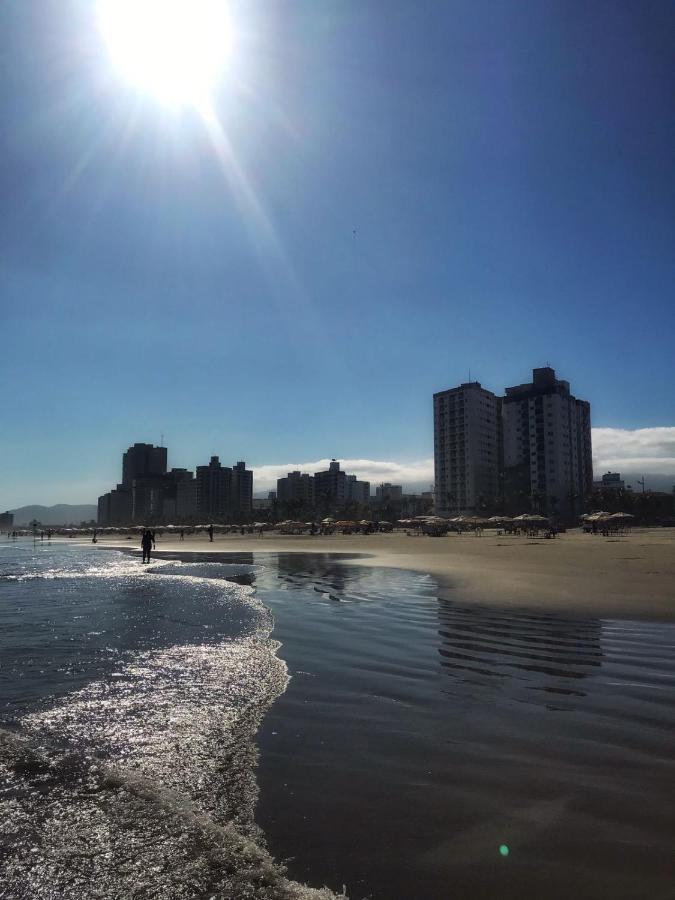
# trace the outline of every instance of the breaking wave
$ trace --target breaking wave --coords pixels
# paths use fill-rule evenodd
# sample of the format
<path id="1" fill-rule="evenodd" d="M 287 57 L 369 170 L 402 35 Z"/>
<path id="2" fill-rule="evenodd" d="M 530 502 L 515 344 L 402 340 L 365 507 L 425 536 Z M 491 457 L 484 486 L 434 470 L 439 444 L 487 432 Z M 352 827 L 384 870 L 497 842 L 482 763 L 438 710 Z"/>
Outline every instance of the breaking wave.
<path id="1" fill-rule="evenodd" d="M 273 617 L 247 586 L 199 575 L 175 565 L 140 568 L 139 561 L 123 557 L 110 564 L 73 561 L 37 572 L 12 570 L 21 579 L 82 579 L 82 589 L 124 582 L 125 592 L 136 591 L 139 600 L 157 602 L 157 590 L 197 598 L 211 614 L 237 621 L 228 637 L 204 643 L 194 641 L 121 654 L 115 671 L 22 716 L 12 727 L 0 730 L 0 897 L 21 900 L 82 900 L 86 898 L 199 898 L 328 900 L 337 896 L 327 889 L 316 890 L 287 879 L 284 868 L 270 856 L 254 819 L 258 790 L 255 775 L 258 758 L 255 735 L 266 712 L 289 682 L 285 663 L 277 656 L 278 644 L 271 639 Z"/>

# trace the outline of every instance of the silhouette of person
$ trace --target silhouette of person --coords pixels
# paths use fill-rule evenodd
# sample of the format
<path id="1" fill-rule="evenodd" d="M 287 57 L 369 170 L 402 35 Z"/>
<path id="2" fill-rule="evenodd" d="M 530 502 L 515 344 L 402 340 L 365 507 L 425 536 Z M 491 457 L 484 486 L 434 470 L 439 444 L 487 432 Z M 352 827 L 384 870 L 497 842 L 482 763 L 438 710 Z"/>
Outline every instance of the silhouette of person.
<path id="1" fill-rule="evenodd" d="M 143 554 L 142 563 L 150 563 L 151 552 L 153 543 L 152 540 L 152 534 L 147 528 L 143 533 L 141 542 L 141 546 Z"/>
<path id="2" fill-rule="evenodd" d="M 210 525 L 208 529 L 209 538 L 210 542 L 213 542 L 213 534 L 214 532 L 213 525 Z"/>
<path id="3" fill-rule="evenodd" d="M 181 528 L 180 531 L 180 540 L 183 541 L 184 539 L 184 529 Z"/>

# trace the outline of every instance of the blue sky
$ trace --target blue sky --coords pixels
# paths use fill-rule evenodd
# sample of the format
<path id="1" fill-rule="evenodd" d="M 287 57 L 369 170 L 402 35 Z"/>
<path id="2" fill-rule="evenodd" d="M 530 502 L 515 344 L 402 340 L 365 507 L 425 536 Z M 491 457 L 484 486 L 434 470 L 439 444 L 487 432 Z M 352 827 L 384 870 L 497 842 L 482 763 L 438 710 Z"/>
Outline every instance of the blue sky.
<path id="1" fill-rule="evenodd" d="M 614 431 L 620 461 L 621 435 L 657 427 L 665 474 L 675 474 L 675 431 L 663 451 L 663 428 L 674 427 L 675 121 L 673 114 L 675 7 L 669 2 L 507 0 L 292 0 L 231 2 L 234 52 L 213 104 L 232 155 L 224 162 L 196 111 L 168 109 L 135 91 L 110 64 L 90 0 L 6 0 L 1 7 L 0 325 L 1 335 L 0 508 L 35 502 L 86 502 L 119 478 L 121 452 L 136 440 L 157 442 L 163 432 L 173 465 L 195 467 L 213 454 L 263 467 L 333 456 L 406 465 L 432 456 L 431 393 L 472 377 L 494 390 L 528 380 L 532 367 L 550 363 L 592 407 L 593 425 Z"/>

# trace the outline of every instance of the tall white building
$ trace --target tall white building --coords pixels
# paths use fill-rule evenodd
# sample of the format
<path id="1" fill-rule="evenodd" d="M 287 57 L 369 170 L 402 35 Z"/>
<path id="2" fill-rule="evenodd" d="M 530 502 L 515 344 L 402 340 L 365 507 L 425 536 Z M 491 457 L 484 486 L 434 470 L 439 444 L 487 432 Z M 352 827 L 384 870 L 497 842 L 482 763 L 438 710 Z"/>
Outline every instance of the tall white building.
<path id="1" fill-rule="evenodd" d="M 435 477 L 435 508 L 438 515 L 477 514 L 494 506 L 500 494 L 501 418 L 501 400 L 477 382 L 468 382 L 454 388 L 434 394 L 434 455 Z"/>
<path id="2" fill-rule="evenodd" d="M 505 492 L 511 511 L 532 509 L 546 514 L 572 519 L 582 512 L 585 497 L 592 489 L 592 465 L 590 404 L 573 396 L 568 382 L 557 379 L 552 367 L 533 369 L 533 382 L 507 388 L 503 404 L 504 479 Z"/>

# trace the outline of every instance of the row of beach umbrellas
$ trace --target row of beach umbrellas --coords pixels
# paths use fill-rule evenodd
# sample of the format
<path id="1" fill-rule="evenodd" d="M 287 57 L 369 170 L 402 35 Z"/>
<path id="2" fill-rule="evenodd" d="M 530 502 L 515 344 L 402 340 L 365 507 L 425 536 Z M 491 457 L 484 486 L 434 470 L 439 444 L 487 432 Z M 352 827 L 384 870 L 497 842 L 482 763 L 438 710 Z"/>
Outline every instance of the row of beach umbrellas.
<path id="1" fill-rule="evenodd" d="M 584 522 L 591 523 L 596 522 L 618 522 L 623 520 L 625 521 L 634 518 L 632 514 L 621 512 L 611 513 L 603 511 L 596 512 L 582 515 L 581 518 Z"/>

